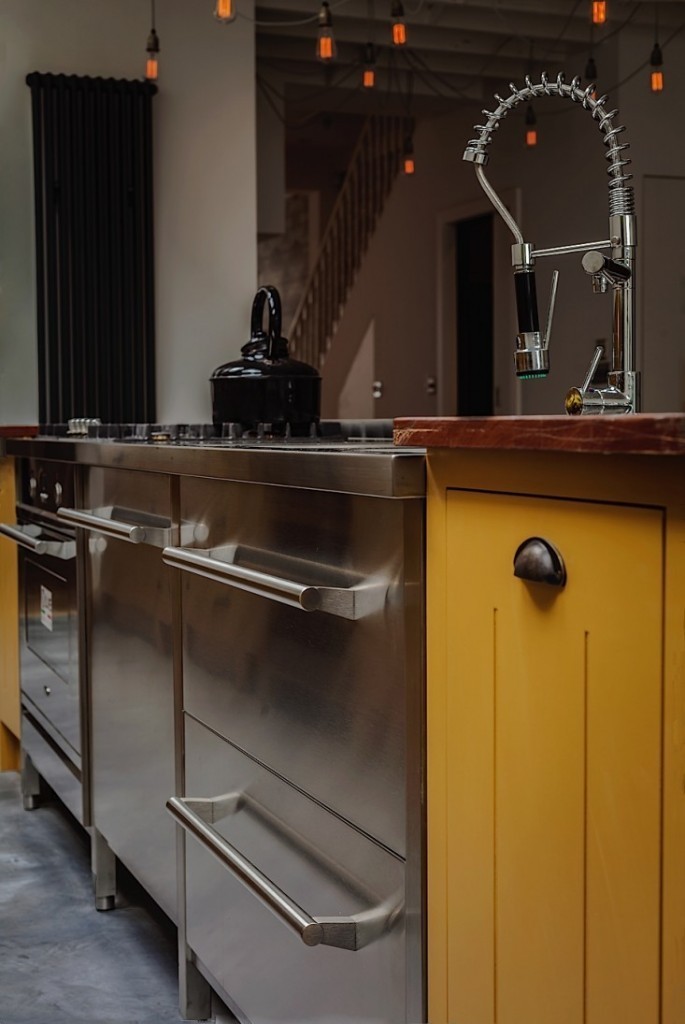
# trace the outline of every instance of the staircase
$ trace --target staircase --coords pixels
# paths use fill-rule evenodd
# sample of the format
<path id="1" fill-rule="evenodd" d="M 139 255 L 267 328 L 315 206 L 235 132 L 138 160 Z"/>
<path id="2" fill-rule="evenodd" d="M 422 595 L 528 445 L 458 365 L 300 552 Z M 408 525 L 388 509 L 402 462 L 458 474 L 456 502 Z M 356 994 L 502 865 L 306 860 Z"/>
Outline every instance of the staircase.
<path id="1" fill-rule="evenodd" d="M 350 165 L 320 244 L 318 256 L 295 314 L 289 333 L 290 350 L 298 358 L 320 369 L 330 346 L 347 298 L 390 190 L 401 165 L 405 141 L 413 132 L 413 120 L 400 116 L 373 116 L 366 121 L 351 159 Z"/>

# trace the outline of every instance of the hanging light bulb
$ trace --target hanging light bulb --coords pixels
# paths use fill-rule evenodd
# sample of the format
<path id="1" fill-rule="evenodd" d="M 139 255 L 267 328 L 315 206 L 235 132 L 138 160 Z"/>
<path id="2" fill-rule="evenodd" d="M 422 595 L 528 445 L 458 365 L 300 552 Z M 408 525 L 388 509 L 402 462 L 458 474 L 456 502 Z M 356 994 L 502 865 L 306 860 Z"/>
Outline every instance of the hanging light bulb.
<path id="1" fill-rule="evenodd" d="M 327 0 L 323 0 L 323 2 L 318 16 L 319 26 L 316 50 L 317 59 L 327 64 L 335 58 L 337 50 L 332 28 L 332 18 Z"/>
<path id="2" fill-rule="evenodd" d="M 585 69 L 585 78 L 588 83 L 595 83 L 598 76 L 596 64 L 593 56 L 590 54 Z M 593 100 L 597 100 L 597 91 L 594 87 L 590 95 Z"/>
<path id="3" fill-rule="evenodd" d="M 663 61 L 663 55 L 658 41 L 659 35 L 659 6 L 655 3 L 655 43 L 650 58 L 651 73 L 650 74 L 650 86 L 652 92 L 660 92 L 664 90 Z"/>
<path id="4" fill-rule="evenodd" d="M 376 80 L 376 49 L 373 43 L 370 42 L 366 44 L 364 55 L 364 65 L 362 79 L 363 88 L 370 89 L 375 88 Z"/>
<path id="5" fill-rule="evenodd" d="M 219 22 L 226 24 L 234 20 L 236 16 L 236 12 L 234 0 L 216 0 L 214 15 Z"/>
<path id="6" fill-rule="evenodd" d="M 663 56 L 659 43 L 655 42 L 650 58 L 651 73 L 650 78 L 651 92 L 661 92 L 664 88 L 664 77 L 662 68 L 663 64 Z"/>
<path id="7" fill-rule="evenodd" d="M 391 11 L 391 16 L 393 20 L 392 27 L 392 41 L 394 46 L 404 46 L 407 42 L 407 33 L 406 24 L 404 20 L 404 9 L 401 0 L 393 0 Z"/>
<path id="8" fill-rule="evenodd" d="M 537 145 L 537 139 L 536 116 L 532 105 L 528 105 L 525 116 L 525 124 L 526 128 L 525 133 L 525 141 L 527 147 L 533 147 Z"/>
<path id="9" fill-rule="evenodd" d="M 607 0 L 592 0 L 591 5 L 591 19 L 593 24 L 598 25 L 606 24 L 607 18 Z"/>
<path id="10" fill-rule="evenodd" d="M 413 175 L 415 172 L 415 164 L 413 142 L 411 137 L 407 136 L 404 143 L 403 154 L 403 173 L 406 175 Z"/>
<path id="11" fill-rule="evenodd" d="M 149 81 L 157 81 L 159 72 L 159 62 L 158 57 L 160 49 L 159 39 L 155 27 L 155 0 L 151 0 L 151 29 L 147 39 L 146 49 L 147 53 L 146 70 L 145 78 Z"/>

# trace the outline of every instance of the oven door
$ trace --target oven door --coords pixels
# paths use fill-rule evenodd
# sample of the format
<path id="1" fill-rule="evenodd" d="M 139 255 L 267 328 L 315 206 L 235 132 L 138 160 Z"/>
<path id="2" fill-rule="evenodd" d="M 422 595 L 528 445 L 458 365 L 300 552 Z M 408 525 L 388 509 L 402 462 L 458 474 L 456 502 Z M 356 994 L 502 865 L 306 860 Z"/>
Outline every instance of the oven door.
<path id="1" fill-rule="evenodd" d="M 81 732 L 79 704 L 78 609 L 76 579 L 76 546 L 74 534 L 36 516 L 13 525 L 0 524 L 0 534 L 17 545 L 19 552 L 21 688 L 23 705 L 71 761 L 80 769 L 81 751 Z"/>

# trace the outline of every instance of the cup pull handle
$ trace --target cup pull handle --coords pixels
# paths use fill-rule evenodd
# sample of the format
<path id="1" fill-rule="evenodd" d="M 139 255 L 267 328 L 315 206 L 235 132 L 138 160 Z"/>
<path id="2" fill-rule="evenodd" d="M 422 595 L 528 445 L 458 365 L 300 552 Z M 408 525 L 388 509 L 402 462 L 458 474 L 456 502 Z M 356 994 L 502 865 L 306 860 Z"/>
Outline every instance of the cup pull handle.
<path id="1" fill-rule="evenodd" d="M 545 539 L 540 537 L 531 537 L 521 543 L 514 554 L 514 576 L 529 582 L 541 583 L 560 588 L 565 586 L 567 579 L 566 569 L 563 558 L 555 546 Z"/>

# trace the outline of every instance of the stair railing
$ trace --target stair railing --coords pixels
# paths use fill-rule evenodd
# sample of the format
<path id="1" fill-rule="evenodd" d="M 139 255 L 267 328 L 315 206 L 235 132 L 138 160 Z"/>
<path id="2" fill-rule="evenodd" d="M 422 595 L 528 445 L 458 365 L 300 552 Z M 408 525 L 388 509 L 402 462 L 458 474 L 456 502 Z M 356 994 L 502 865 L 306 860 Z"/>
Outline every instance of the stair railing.
<path id="1" fill-rule="evenodd" d="M 328 351 L 347 299 L 390 190 L 399 170 L 407 137 L 411 136 L 413 124 L 408 118 L 399 116 L 372 116 L 366 122 L 354 150 L 346 176 L 335 203 L 321 241 L 317 258 L 294 316 L 289 332 L 291 351 L 297 358 L 320 368 Z"/>

